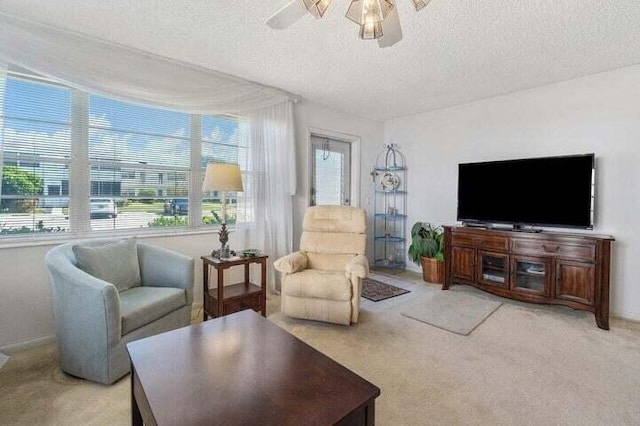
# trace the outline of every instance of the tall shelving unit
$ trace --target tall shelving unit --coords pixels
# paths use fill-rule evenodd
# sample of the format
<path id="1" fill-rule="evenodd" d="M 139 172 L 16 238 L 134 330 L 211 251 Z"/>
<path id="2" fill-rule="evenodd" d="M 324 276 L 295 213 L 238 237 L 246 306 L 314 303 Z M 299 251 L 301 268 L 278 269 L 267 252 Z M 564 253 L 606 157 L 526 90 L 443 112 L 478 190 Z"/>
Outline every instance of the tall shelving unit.
<path id="1" fill-rule="evenodd" d="M 385 144 L 383 150 L 377 157 L 372 173 L 374 185 L 374 267 L 394 269 L 404 269 L 406 265 L 406 248 L 407 168 L 404 155 L 400 152 L 397 144 Z"/>

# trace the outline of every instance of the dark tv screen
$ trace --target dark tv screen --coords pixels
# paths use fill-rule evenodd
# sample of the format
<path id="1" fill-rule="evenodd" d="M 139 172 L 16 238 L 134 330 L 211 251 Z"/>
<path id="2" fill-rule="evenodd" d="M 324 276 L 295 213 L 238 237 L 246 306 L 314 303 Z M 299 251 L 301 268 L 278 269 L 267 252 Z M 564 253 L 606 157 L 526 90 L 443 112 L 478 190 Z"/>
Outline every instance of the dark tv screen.
<path id="1" fill-rule="evenodd" d="M 591 229 L 593 225 L 592 220 L 592 208 L 594 165 L 594 154 L 580 155 L 459 164 L 458 177 L 458 205 L 457 220 L 464 222 L 499 223 L 582 228 Z"/>

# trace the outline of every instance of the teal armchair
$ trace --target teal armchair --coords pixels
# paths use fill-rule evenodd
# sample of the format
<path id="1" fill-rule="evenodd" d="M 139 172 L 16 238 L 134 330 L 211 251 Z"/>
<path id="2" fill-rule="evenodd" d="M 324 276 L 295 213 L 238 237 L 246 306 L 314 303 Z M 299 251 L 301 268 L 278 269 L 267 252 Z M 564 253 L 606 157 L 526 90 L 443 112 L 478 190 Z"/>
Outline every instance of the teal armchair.
<path id="1" fill-rule="evenodd" d="M 79 244 L 92 247 L 113 243 L 119 240 L 94 240 L 63 244 L 49 251 L 44 259 L 52 287 L 52 296 L 61 369 L 68 374 L 104 384 L 110 384 L 127 374 L 131 368 L 125 346 L 128 342 L 189 325 L 193 300 L 194 270 L 194 259 L 178 253 L 143 243 L 136 243 L 141 285 L 119 291 L 115 285 L 94 277 L 77 267 L 73 246 Z"/>

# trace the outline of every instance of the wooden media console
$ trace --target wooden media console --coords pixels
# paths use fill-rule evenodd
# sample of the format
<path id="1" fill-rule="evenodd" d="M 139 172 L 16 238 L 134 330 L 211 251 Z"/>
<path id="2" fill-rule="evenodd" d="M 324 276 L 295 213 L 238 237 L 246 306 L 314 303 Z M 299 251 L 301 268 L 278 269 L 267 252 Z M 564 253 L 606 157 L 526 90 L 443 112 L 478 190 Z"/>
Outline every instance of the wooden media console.
<path id="1" fill-rule="evenodd" d="M 500 296 L 528 302 L 565 305 L 577 309 L 594 312 L 597 325 L 602 329 L 609 330 L 609 293 L 610 249 L 613 238 L 609 236 L 547 232 L 534 233 L 455 226 L 445 226 L 445 283 L 442 290 L 447 290 L 452 283 L 467 284 Z"/>

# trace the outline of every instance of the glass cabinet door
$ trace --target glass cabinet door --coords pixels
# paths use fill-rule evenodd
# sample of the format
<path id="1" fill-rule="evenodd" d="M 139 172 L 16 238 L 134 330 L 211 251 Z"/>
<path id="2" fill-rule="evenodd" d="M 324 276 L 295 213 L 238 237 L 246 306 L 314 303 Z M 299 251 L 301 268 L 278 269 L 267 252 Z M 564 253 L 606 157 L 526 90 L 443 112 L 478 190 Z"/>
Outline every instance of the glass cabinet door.
<path id="1" fill-rule="evenodd" d="M 512 269 L 513 273 L 512 280 L 512 290 L 515 290 L 532 294 L 547 295 L 549 288 L 549 279 L 551 270 L 549 259 L 524 257 L 514 256 L 512 262 Z"/>
<path id="2" fill-rule="evenodd" d="M 479 261 L 478 264 L 478 277 L 480 283 L 493 286 L 508 288 L 508 270 L 509 264 L 507 255 L 482 252 L 478 252 Z"/>

